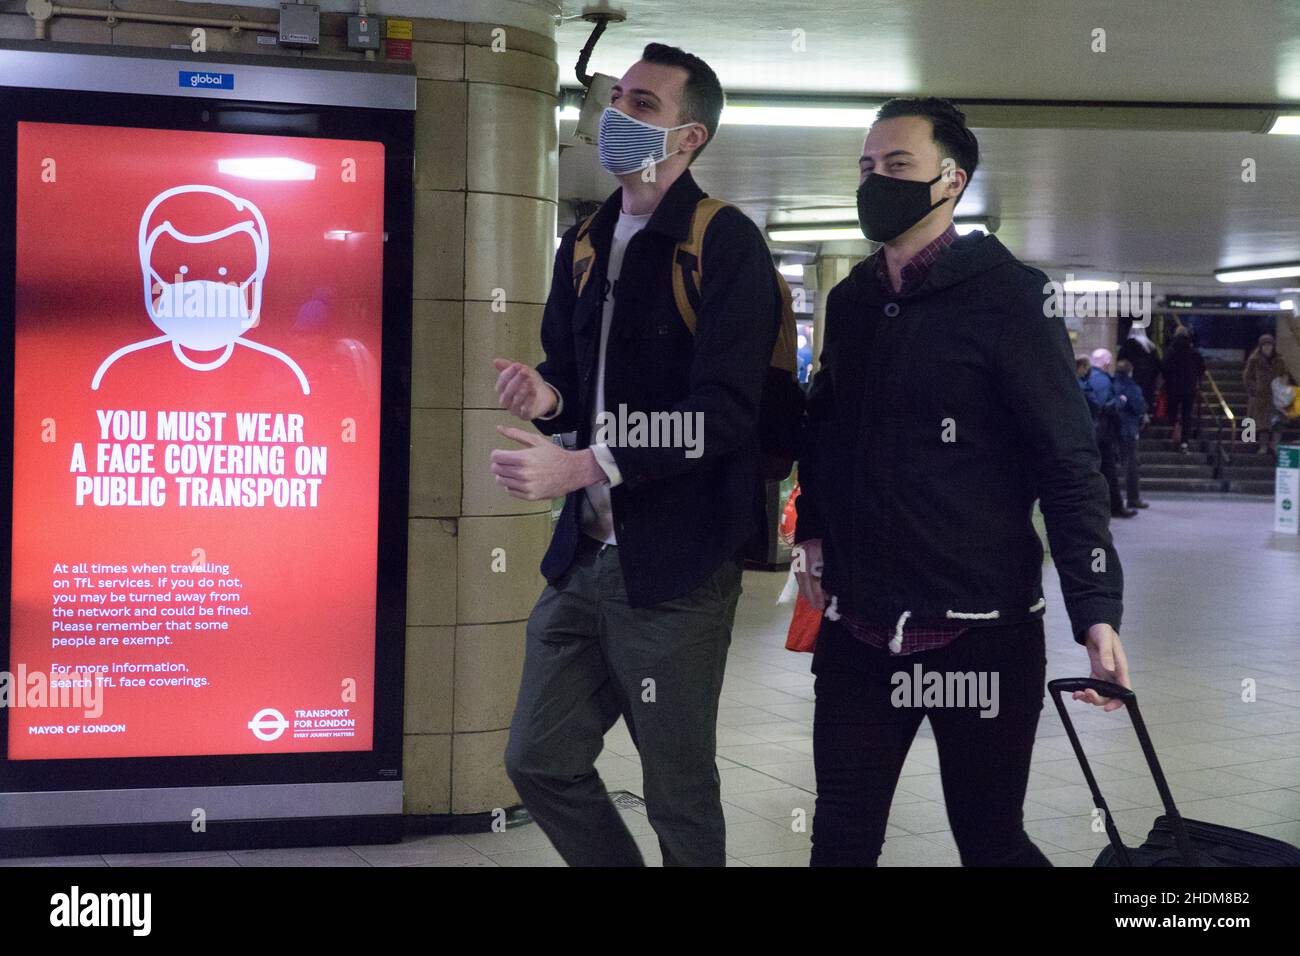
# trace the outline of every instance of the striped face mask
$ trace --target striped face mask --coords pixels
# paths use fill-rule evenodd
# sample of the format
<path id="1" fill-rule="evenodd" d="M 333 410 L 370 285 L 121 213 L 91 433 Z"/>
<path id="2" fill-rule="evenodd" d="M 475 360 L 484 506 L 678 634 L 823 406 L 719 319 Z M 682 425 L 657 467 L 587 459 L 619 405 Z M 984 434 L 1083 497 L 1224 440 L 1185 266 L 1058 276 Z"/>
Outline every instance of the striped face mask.
<path id="1" fill-rule="evenodd" d="M 611 105 L 602 113 L 598 142 L 600 166 L 615 175 L 623 175 L 652 166 L 668 158 L 667 141 L 669 133 L 696 124 L 688 123 L 669 128 L 658 127 L 633 118 Z"/>

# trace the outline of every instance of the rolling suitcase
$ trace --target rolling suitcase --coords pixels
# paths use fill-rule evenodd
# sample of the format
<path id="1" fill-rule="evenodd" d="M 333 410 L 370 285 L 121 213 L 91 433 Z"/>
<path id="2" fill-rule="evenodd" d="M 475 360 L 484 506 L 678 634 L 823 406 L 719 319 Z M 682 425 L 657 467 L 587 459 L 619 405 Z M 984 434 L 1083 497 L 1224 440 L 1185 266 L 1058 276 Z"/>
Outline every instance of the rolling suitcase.
<path id="1" fill-rule="evenodd" d="M 1110 845 L 1102 850 L 1094 864 L 1098 867 L 1160 867 L 1193 866 L 1263 867 L 1300 866 L 1300 849 L 1282 841 L 1234 828 L 1182 818 L 1175 805 L 1140 713 L 1134 692 L 1114 684 L 1089 678 L 1069 678 L 1050 681 L 1047 686 L 1083 772 L 1096 806 L 1101 810 Z M 1103 696 L 1122 700 L 1125 704 L 1166 812 L 1157 818 L 1144 843 L 1136 848 L 1124 846 L 1065 707 L 1063 693 L 1092 689 Z"/>

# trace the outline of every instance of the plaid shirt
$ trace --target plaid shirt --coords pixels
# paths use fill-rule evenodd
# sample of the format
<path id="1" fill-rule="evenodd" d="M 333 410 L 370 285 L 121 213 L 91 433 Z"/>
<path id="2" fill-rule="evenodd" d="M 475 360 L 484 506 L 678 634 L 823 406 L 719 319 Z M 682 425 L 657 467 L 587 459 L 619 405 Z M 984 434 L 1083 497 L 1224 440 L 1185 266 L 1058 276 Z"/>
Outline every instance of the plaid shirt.
<path id="1" fill-rule="evenodd" d="M 902 288 L 896 293 L 891 283 L 883 248 L 875 254 L 875 273 L 883 291 L 890 297 L 905 294 L 913 290 L 923 282 L 930 269 L 944 250 L 958 238 L 958 233 L 954 225 L 950 224 L 947 230 L 919 251 L 901 268 Z"/>
<path id="2" fill-rule="evenodd" d="M 903 266 L 901 271 L 902 289 L 897 292 L 893 289 L 883 251 L 875 253 L 875 273 L 882 289 L 891 297 L 912 291 L 920 285 L 941 254 L 959 235 L 951 223 L 947 230 L 921 250 Z M 904 625 L 899 656 L 945 647 L 968 629 L 957 625 L 943 625 L 907 630 Z M 884 648 L 895 635 L 889 631 L 868 625 L 841 614 L 840 619 L 846 631 L 859 640 L 873 647 Z"/>

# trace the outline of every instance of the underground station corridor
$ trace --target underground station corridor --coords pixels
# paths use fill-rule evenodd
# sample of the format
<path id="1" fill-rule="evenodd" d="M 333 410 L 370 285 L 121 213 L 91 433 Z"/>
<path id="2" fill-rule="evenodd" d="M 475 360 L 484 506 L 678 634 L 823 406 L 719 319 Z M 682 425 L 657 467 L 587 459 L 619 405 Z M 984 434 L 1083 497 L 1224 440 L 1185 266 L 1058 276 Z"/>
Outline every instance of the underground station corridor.
<path id="1" fill-rule="evenodd" d="M 1288 925 L 1284 870 L 1300 863 L 1300 7 L 1288 0 L 1073 0 L 317 0 L 0 0 L 0 395 L 0 873 L 6 918 L 22 933 L 82 929 L 135 937 L 234 933 L 326 900 L 388 924 L 429 905 L 425 869 L 780 869 L 706 876 L 711 885 L 764 878 L 784 901 L 838 893 L 878 921 L 961 931 L 1013 899 L 1025 914 L 995 931 L 1028 940 L 1059 926 L 1123 934 L 1170 928 L 1221 934 Z M 485 874 L 441 879 L 433 891 L 458 922 L 505 893 L 546 906 L 592 875 Z M 720 911 L 712 896 L 641 873 L 593 883 Z M 295 923 L 294 940 L 335 938 L 325 917 Z M 885 869 L 853 877 L 787 870 Z"/>

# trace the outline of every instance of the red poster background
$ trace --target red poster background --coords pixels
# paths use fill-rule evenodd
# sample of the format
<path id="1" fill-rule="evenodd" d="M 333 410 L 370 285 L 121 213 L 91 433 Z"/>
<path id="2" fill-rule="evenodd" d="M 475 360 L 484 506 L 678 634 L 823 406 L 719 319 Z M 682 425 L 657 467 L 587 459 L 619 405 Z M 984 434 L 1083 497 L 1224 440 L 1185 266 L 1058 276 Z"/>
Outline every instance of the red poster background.
<path id="1" fill-rule="evenodd" d="M 10 710 L 9 758 L 28 759 L 367 750 L 372 746 L 383 216 L 383 145 L 367 142 L 20 122 L 18 131 L 14 493 L 10 670 L 49 671 L 52 664 L 178 661 L 210 681 L 206 687 L 106 688 L 102 717 L 83 718 L 82 709 L 16 708 Z M 145 311 L 138 237 L 142 212 L 162 191 L 188 183 L 216 186 L 257 205 L 266 221 L 268 256 L 260 320 L 243 336 L 291 355 L 311 385 L 306 396 L 289 366 L 271 356 L 237 344 L 225 365 L 209 372 L 184 367 L 166 343 L 125 355 L 106 372 L 98 392 L 90 387 L 99 364 L 119 347 L 162 334 Z M 180 633 L 171 647 L 50 648 L 54 576 L 55 564 L 191 564 L 197 547 L 211 564 L 229 564 L 251 616 L 236 618 L 226 632 Z M 304 444 L 326 446 L 329 461 L 316 508 L 181 507 L 156 434 L 156 411 L 227 411 L 224 444 L 236 444 L 235 412 L 298 413 L 305 417 Z M 167 503 L 161 507 L 77 507 L 70 464 L 74 443 L 82 441 L 91 475 L 100 435 L 96 409 L 144 410 L 158 474 L 167 478 Z M 201 272 L 220 261 L 234 280 L 254 272 L 253 241 L 239 234 L 201 247 L 160 239 L 152 260 L 169 279 L 178 260 Z M 355 737 L 295 739 L 291 728 L 269 743 L 254 737 L 248 722 L 263 708 L 275 708 L 292 722 L 294 709 L 350 709 Z M 177 201 L 177 228 L 192 235 L 212 233 L 242 218 L 228 203 L 202 195 Z M 291 159 L 316 168 L 313 179 L 250 179 L 218 170 L 220 159 Z M 126 724 L 124 733 L 32 736 L 30 725 Z M 343 441 L 343 420 L 356 421 L 355 442 Z M 42 441 L 42 422 L 54 421 L 56 441 Z M 356 701 L 343 701 L 343 682 L 356 681 Z M 190 352 L 196 361 L 212 360 L 219 352 Z"/>

